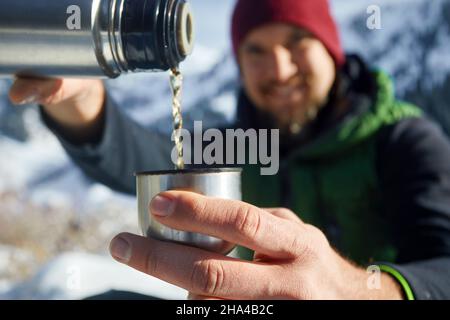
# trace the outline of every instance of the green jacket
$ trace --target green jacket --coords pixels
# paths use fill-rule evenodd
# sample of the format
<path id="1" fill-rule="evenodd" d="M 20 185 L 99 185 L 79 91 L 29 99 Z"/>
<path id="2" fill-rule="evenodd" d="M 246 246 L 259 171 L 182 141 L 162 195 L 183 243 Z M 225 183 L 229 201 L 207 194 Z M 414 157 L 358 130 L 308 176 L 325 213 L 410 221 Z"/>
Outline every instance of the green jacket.
<path id="1" fill-rule="evenodd" d="M 322 229 L 329 237 L 333 245 L 345 256 L 356 262 L 364 264 L 374 260 L 393 262 L 396 257 L 396 249 L 393 243 L 391 228 L 393 223 L 385 213 L 375 166 L 375 139 L 377 134 L 383 127 L 388 126 L 408 117 L 420 117 L 421 111 L 415 106 L 395 100 L 392 80 L 384 72 L 374 72 L 378 91 L 371 107 L 365 112 L 339 123 L 310 143 L 294 150 L 288 157 L 280 160 L 280 173 L 274 176 L 261 176 L 258 166 L 248 166 L 244 169 L 242 182 L 243 200 L 260 207 L 281 207 L 282 193 L 283 176 L 288 177 L 293 195 L 290 209 L 296 213 L 301 219 Z M 240 248 L 240 254 L 244 257 L 250 259 L 252 255 L 250 251 Z"/>

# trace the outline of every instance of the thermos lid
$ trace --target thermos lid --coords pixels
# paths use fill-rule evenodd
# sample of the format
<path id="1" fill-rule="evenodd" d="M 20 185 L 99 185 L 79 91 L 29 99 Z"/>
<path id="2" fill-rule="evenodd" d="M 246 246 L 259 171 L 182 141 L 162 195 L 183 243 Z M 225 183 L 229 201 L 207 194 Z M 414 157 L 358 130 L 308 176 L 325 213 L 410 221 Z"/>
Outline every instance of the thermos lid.
<path id="1" fill-rule="evenodd" d="M 194 33 L 194 20 L 191 7 L 186 0 L 125 0 L 124 4 L 121 25 L 121 36 L 123 45 L 123 49 L 130 71 L 136 71 L 159 70 L 166 70 L 177 67 L 193 50 L 194 42 L 195 38 Z"/>

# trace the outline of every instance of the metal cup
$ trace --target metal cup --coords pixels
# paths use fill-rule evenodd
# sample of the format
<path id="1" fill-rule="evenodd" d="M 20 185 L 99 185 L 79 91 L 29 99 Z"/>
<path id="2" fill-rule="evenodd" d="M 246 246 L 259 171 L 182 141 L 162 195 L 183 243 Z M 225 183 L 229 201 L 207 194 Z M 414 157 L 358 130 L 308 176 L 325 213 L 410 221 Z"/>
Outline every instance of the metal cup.
<path id="1" fill-rule="evenodd" d="M 140 228 L 144 236 L 164 241 L 169 241 L 187 245 L 226 255 L 232 251 L 236 245 L 223 240 L 203 234 L 174 230 L 155 221 L 149 211 L 149 205 L 152 199 L 161 192 L 171 190 L 181 190 L 194 192 L 208 196 L 226 199 L 241 200 L 241 169 L 223 168 L 220 169 L 201 169 L 169 171 L 147 172 L 136 173 L 137 181 L 137 191 L 139 222 Z"/>

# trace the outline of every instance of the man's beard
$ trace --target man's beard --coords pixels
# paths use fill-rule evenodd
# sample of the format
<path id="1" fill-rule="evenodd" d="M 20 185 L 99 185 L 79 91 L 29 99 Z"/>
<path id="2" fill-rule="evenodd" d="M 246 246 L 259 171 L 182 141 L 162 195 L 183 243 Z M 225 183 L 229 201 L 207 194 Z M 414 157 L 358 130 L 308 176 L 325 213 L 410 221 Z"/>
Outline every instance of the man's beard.
<path id="1" fill-rule="evenodd" d="M 270 116 L 274 121 L 276 127 L 280 129 L 280 133 L 283 135 L 293 136 L 301 134 L 301 133 L 305 128 L 314 123 L 317 118 L 320 111 L 327 103 L 329 99 L 325 99 L 325 101 L 312 103 L 312 102 L 306 107 L 300 107 L 296 108 L 291 116 L 287 119 L 282 119 L 276 114 L 270 111 Z"/>
<path id="2" fill-rule="evenodd" d="M 266 95 L 270 94 L 273 88 L 279 86 L 289 86 L 295 88 L 302 88 L 303 94 L 305 101 L 298 103 L 305 104 L 302 106 L 286 106 L 286 109 L 291 110 L 288 115 L 281 117 L 278 111 L 269 107 L 264 108 L 275 124 L 276 127 L 280 129 L 281 133 L 289 135 L 297 135 L 307 126 L 316 120 L 318 114 L 321 109 L 328 101 L 328 97 L 324 99 L 326 101 L 320 101 L 320 99 L 311 97 L 310 95 L 312 84 L 311 78 L 307 75 L 303 75 L 301 76 L 297 75 L 285 83 L 280 83 L 274 81 L 266 84 L 260 88 L 261 92 Z M 276 108 L 279 110 L 284 108 Z"/>

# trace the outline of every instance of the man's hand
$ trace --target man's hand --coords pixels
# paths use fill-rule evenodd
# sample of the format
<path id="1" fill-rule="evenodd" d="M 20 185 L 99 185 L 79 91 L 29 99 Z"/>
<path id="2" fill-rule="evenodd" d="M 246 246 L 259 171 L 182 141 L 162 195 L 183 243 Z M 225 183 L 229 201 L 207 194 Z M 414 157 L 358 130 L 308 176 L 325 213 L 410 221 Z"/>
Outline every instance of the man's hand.
<path id="1" fill-rule="evenodd" d="M 208 234 L 250 248 L 256 252 L 252 262 L 245 261 L 177 244 L 149 239 L 130 234 L 122 234 L 113 239 L 110 247 L 111 253 L 115 259 L 138 270 L 188 290 L 191 298 L 255 299 L 402 299 L 401 290 L 397 283 L 387 275 L 382 274 L 380 290 L 368 290 L 367 285 L 368 275 L 366 271 L 355 266 L 341 257 L 332 249 L 323 233 L 315 227 L 304 223 L 293 213 L 286 209 L 261 209 L 243 202 L 211 198 L 188 192 L 172 191 L 162 193 L 153 199 L 150 206 L 151 214 L 160 222 L 174 229 Z"/>
<path id="2" fill-rule="evenodd" d="M 105 89 L 102 80 L 74 79 L 50 79 L 28 78 L 18 78 L 10 89 L 9 96 L 12 103 L 19 105 L 35 103 L 43 106 L 45 112 L 53 121 L 57 123 L 60 129 L 64 131 L 63 134 L 78 141 L 88 140 L 93 136 L 97 135 L 99 130 L 101 130 L 103 110 L 105 99 Z"/>

